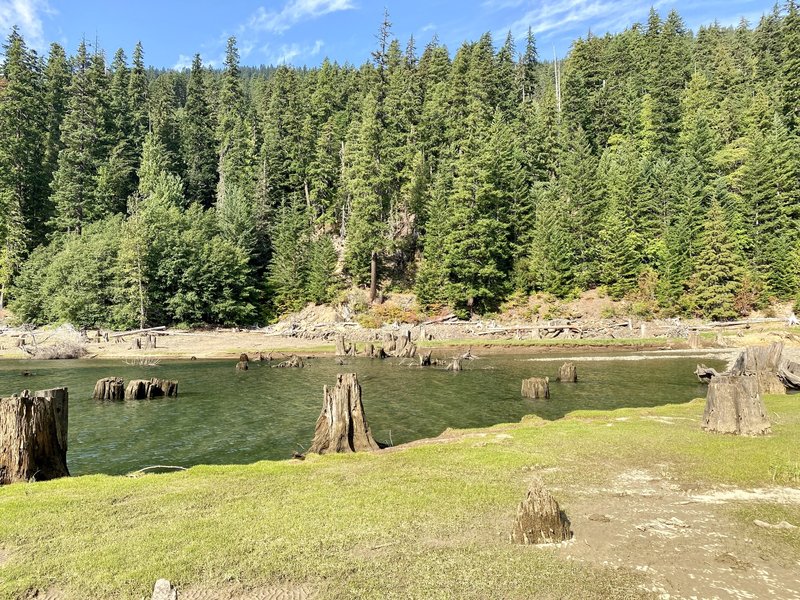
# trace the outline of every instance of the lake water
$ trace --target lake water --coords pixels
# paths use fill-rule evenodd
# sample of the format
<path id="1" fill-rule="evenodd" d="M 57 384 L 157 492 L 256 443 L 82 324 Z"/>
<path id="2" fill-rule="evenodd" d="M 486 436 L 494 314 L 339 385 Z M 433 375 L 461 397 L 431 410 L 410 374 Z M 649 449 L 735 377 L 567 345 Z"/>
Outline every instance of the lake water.
<path id="1" fill-rule="evenodd" d="M 137 367 L 111 360 L 57 361 L 0 361 L 0 397 L 28 388 L 33 390 L 67 386 L 70 394 L 68 464 L 72 475 L 95 473 L 122 474 L 155 464 L 179 465 L 248 463 L 265 459 L 283 459 L 308 447 L 322 403 L 322 386 L 334 384 L 337 372 L 356 372 L 361 383 L 366 416 L 377 441 L 396 444 L 438 435 L 447 428 L 482 427 L 504 422 L 515 422 L 528 413 L 554 420 L 573 410 L 642 407 L 685 402 L 705 394 L 705 386 L 699 384 L 692 373 L 699 359 L 679 357 L 634 361 L 611 355 L 612 360 L 597 360 L 597 354 L 577 362 L 579 381 L 576 385 L 551 382 L 551 400 L 531 400 L 520 397 L 521 379 L 534 376 L 548 376 L 554 379 L 564 355 L 547 354 L 548 361 L 529 361 L 534 355 L 516 356 L 498 355 L 465 362 L 465 370 L 458 373 L 409 365 L 411 361 L 350 359 L 341 367 L 333 357 L 309 359 L 303 369 L 271 369 L 269 363 L 252 363 L 249 372 L 235 372 L 235 360 L 191 361 L 162 361 L 157 367 Z M 126 380 L 155 377 L 179 380 L 179 397 L 140 401 L 102 402 L 90 399 L 96 379 L 118 375 Z M 703 359 L 707 365 L 722 368 L 722 361 Z M 24 370 L 32 371 L 34 376 L 22 376 Z"/>

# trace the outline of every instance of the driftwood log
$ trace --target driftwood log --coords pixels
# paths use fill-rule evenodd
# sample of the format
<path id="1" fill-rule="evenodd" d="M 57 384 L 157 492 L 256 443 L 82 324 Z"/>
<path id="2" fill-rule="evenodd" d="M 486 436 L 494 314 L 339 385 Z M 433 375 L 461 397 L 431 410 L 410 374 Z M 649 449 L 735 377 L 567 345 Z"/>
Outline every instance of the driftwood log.
<path id="1" fill-rule="evenodd" d="M 32 396 L 26 389 L 18 396 L 0 399 L 0 485 L 33 480 L 49 480 L 69 475 L 66 461 L 68 433 L 68 392 L 66 387 L 34 392 Z"/>
<path id="2" fill-rule="evenodd" d="M 534 377 L 522 381 L 522 387 L 521 391 L 523 396 L 536 399 L 550 399 L 549 384 L 549 378 L 538 378 Z"/>
<path id="3" fill-rule="evenodd" d="M 559 372 L 558 381 L 564 383 L 576 383 L 578 379 L 577 376 L 577 372 L 575 364 L 572 362 L 565 362 L 560 368 Z"/>
<path id="4" fill-rule="evenodd" d="M 178 382 L 176 381 L 153 378 L 149 380 L 131 380 L 128 384 L 125 390 L 125 400 L 133 400 L 150 399 L 158 397 L 169 396 L 173 397 L 178 395 Z"/>
<path id="5" fill-rule="evenodd" d="M 337 374 L 337 384 L 333 387 L 324 386 L 324 398 L 322 410 L 316 424 L 314 437 L 308 452 L 321 454 L 330 453 L 343 453 L 378 450 L 379 446 L 371 434 L 364 412 L 361 396 L 361 389 L 355 373 Z"/>
<path id="6" fill-rule="evenodd" d="M 123 378 L 113 377 L 97 380 L 93 393 L 93 399 L 98 400 L 123 400 L 125 390 Z"/>
<path id="7" fill-rule="evenodd" d="M 707 393 L 705 409 L 701 425 L 703 430 L 720 433 L 750 435 L 761 435 L 770 433 L 770 425 L 760 393 L 757 376 L 737 375 L 721 375 L 711 379 Z"/>
<path id="8" fill-rule="evenodd" d="M 511 541 L 518 544 L 530 544 L 557 543 L 571 539 L 570 521 L 560 508 L 557 502 L 537 478 L 530 486 L 523 501 L 518 506 L 516 518 L 511 535 Z"/>

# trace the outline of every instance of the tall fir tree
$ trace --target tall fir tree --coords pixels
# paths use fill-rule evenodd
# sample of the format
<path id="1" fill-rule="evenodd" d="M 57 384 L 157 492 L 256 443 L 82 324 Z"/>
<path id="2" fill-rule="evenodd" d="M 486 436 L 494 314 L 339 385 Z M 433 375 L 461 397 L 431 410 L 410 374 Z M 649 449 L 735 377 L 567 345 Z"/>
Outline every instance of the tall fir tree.
<path id="1" fill-rule="evenodd" d="M 216 189 L 217 175 L 217 162 L 212 121 L 212 114 L 205 82 L 205 74 L 199 53 L 193 58 L 187 91 L 187 98 L 181 125 L 182 159 L 186 166 L 186 178 L 187 197 L 208 209 L 213 203 Z"/>

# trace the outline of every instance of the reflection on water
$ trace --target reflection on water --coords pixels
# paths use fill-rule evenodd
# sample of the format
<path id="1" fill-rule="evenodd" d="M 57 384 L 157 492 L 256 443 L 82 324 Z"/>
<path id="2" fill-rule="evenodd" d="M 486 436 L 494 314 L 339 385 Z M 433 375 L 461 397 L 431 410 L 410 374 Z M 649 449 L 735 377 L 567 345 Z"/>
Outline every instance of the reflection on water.
<path id="1" fill-rule="evenodd" d="M 342 367 L 332 358 L 310 359 L 305 369 L 272 369 L 268 363 L 252 363 L 249 372 L 235 372 L 235 360 L 213 361 L 164 361 L 157 367 L 131 367 L 120 361 L 0 361 L 0 395 L 7 396 L 24 388 L 37 389 L 67 386 L 70 392 L 68 464 L 73 475 L 92 473 L 121 474 L 154 464 L 179 465 L 245 463 L 266 459 L 284 459 L 308 446 L 322 402 L 322 385 L 335 383 L 336 372 L 356 371 L 362 386 L 366 415 L 377 441 L 397 444 L 437 435 L 447 428 L 481 427 L 503 422 L 513 422 L 530 413 L 553 420 L 575 409 L 606 409 L 685 402 L 706 392 L 692 374 L 697 360 L 691 357 L 641 361 L 578 361 L 579 384 L 552 383 L 550 401 L 524 399 L 520 395 L 521 378 L 546 375 L 554 379 L 562 359 L 555 355 L 552 362 L 528 361 L 529 356 L 490 356 L 465 363 L 465 370 L 459 373 L 417 368 L 411 361 L 351 359 Z M 121 402 L 94 402 L 90 397 L 96 379 L 117 375 L 126 379 L 156 377 L 179 380 L 179 398 Z M 704 360 L 710 366 L 722 368 L 722 361 Z M 34 377 L 22 377 L 23 370 L 33 371 Z"/>

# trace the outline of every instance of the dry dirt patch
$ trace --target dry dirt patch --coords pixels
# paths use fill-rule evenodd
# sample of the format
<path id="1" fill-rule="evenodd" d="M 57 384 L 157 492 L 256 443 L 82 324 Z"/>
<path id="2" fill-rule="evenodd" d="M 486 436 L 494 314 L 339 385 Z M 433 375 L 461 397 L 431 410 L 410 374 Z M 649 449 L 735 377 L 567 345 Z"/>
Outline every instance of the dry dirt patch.
<path id="1" fill-rule="evenodd" d="M 699 493 L 684 489 L 659 472 L 638 469 L 621 473 L 608 488 L 575 490 L 578 501 L 569 508 L 575 535 L 575 542 L 556 550 L 566 557 L 600 564 L 614 568 L 632 569 L 644 575 L 650 583 L 646 589 L 664 600 L 677 598 L 800 599 L 800 561 L 787 558 L 783 563 L 763 554 L 737 523 L 732 522 L 721 505 L 737 502 L 765 502 L 800 503 L 800 490 L 789 488 L 742 490 L 730 488 Z"/>

